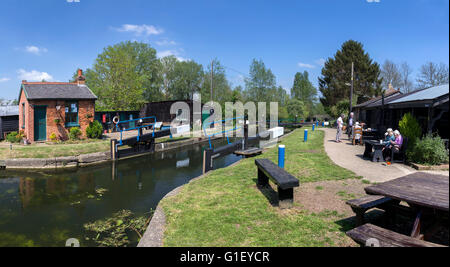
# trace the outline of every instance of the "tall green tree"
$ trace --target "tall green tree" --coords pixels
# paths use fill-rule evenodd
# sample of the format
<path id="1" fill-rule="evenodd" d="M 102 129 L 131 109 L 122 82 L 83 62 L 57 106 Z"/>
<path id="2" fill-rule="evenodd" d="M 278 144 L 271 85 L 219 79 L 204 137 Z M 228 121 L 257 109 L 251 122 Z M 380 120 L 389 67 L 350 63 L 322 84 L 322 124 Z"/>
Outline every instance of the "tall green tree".
<path id="1" fill-rule="evenodd" d="M 354 93 L 357 99 L 357 103 L 361 103 L 374 96 L 381 95 L 381 86 L 380 69 L 379 65 L 370 58 L 369 54 L 364 51 L 363 46 L 360 42 L 349 40 L 342 45 L 341 49 L 337 51 L 333 58 L 329 58 L 326 62 L 319 79 L 319 89 L 322 94 L 320 100 L 324 107 L 328 112 L 332 106 L 345 99 L 348 99 L 350 94 L 350 87 L 346 84 L 351 83 L 351 66 L 354 61 Z"/>
<path id="2" fill-rule="evenodd" d="M 242 90 L 243 92 L 242 86 L 238 85 L 240 86 L 235 87 L 232 92 L 231 101 L 229 102 L 235 103 L 239 101 L 244 103 L 243 94 Z"/>
<path id="3" fill-rule="evenodd" d="M 195 92 L 199 92 L 201 89 L 204 74 L 202 65 L 197 63 L 193 61 L 177 61 L 174 67 L 173 74 L 173 81 L 170 85 L 168 89 L 168 94 L 170 99 L 175 100 L 181 100 L 192 99 Z"/>
<path id="4" fill-rule="evenodd" d="M 165 98 L 165 99 L 169 98 L 169 91 L 175 79 L 174 71 L 175 69 L 175 65 L 176 65 L 178 61 L 176 57 L 174 56 L 167 56 L 160 59 L 161 63 L 160 74 L 162 78 L 162 92 Z"/>
<path id="5" fill-rule="evenodd" d="M 245 84 L 245 97 L 249 100 L 257 102 L 270 102 L 273 95 L 273 89 L 276 89 L 276 81 L 275 76 L 270 69 L 267 68 L 262 60 L 258 60 L 254 59 L 250 65 L 249 78 L 246 79 Z"/>
<path id="6" fill-rule="evenodd" d="M 296 73 L 293 86 L 291 90 L 291 97 L 299 100 L 306 104 L 310 111 L 311 111 L 314 103 L 317 99 L 316 100 L 317 94 L 317 90 L 310 81 L 309 79 L 309 75 L 307 71 L 305 71 L 302 73 L 298 72 Z"/>
<path id="7" fill-rule="evenodd" d="M 293 119 L 297 117 L 299 119 L 304 119 L 306 120 L 309 115 L 309 112 L 307 106 L 300 100 L 293 98 L 294 99 L 290 99 L 287 104 L 287 111 L 289 115 L 289 117 Z"/>
<path id="8" fill-rule="evenodd" d="M 132 42 L 127 41 L 111 46 L 106 47 L 102 53 L 98 55 L 92 68 L 85 71 L 86 83 L 93 92 L 97 95 L 98 99 L 96 106 L 97 110 L 138 110 L 144 103 L 161 99 L 162 95 L 160 90 L 162 81 L 159 72 L 161 63 L 156 56 L 156 50 L 146 43 Z"/>

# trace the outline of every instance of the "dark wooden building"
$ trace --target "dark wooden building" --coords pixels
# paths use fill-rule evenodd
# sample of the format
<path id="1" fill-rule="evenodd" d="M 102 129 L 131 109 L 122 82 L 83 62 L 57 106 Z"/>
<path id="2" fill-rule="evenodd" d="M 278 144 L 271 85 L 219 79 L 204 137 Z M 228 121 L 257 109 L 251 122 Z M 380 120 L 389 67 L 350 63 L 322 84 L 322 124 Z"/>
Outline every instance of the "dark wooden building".
<path id="1" fill-rule="evenodd" d="M 173 101 L 164 101 L 147 103 L 140 111 L 140 117 L 150 117 L 155 116 L 158 122 L 163 122 L 164 125 L 168 125 L 175 119 L 177 115 L 170 112 L 172 105 L 178 102 L 182 102 L 186 103 L 189 107 L 190 111 L 191 124 L 192 126 L 193 110 L 193 100 L 175 100 Z M 186 114 L 186 118 L 183 119 L 187 121 L 190 119 L 189 118 Z M 180 110 L 177 110 L 177 113 L 181 115 Z"/>
<path id="2" fill-rule="evenodd" d="M 5 139 L 6 135 L 11 132 L 18 131 L 19 129 L 19 106 L 0 106 L 0 140 L 1 140 Z"/>
<path id="3" fill-rule="evenodd" d="M 429 133 L 436 133 L 445 139 L 449 139 L 449 130 L 448 126 L 449 122 L 448 112 L 449 108 L 449 84 L 419 90 L 405 94 L 389 92 L 385 93 L 384 102 L 382 97 L 375 98 L 357 106 L 355 109 L 356 120 L 366 123 L 369 128 L 389 128 L 398 129 L 398 123 L 406 113 L 411 113 L 419 122 L 424 134 Z"/>

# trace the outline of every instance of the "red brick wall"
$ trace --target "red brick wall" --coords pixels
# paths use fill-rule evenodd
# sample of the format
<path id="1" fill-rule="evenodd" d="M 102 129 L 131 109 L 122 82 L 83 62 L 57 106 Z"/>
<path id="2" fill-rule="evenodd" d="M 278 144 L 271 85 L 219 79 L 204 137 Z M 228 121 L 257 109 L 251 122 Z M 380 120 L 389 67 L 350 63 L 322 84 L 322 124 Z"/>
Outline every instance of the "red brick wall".
<path id="1" fill-rule="evenodd" d="M 34 143 L 34 110 L 33 105 L 43 105 L 47 106 L 47 140 L 50 140 L 51 133 L 55 133 L 58 138 L 62 140 L 67 140 L 68 138 L 69 128 L 65 128 L 65 105 L 66 101 L 61 100 L 50 100 L 28 101 L 27 100 L 23 91 L 19 103 L 19 127 L 22 131 L 22 103 L 25 103 L 25 128 L 24 130 L 28 140 Z M 78 103 L 78 119 L 83 138 L 86 138 L 86 129 L 94 119 L 95 109 L 95 101 L 91 100 L 80 100 Z M 57 124 L 55 123 L 55 119 L 60 119 L 61 123 Z M 62 106 L 58 111 L 56 106 Z M 90 114 L 90 118 L 86 117 Z"/>

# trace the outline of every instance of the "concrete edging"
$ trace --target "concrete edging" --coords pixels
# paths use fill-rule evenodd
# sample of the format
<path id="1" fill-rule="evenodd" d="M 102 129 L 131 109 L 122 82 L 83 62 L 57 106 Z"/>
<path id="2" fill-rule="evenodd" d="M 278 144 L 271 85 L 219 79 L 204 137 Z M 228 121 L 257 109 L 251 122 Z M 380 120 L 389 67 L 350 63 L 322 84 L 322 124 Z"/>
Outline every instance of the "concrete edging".
<path id="1" fill-rule="evenodd" d="M 28 169 L 32 170 L 41 169 L 67 169 L 97 165 L 111 161 L 111 155 L 109 151 L 105 152 L 99 152 L 74 156 L 50 158 L 29 158 L 7 159 L 1 161 L 6 170 L 21 170 Z M 190 138 L 192 139 L 175 142 L 161 143 L 155 144 L 155 152 L 161 152 L 183 147 L 185 146 L 207 142 L 208 138 Z M 120 160 L 136 157 L 143 156 L 154 152 L 147 152 L 149 153 L 144 153 L 133 156 L 121 158 Z M 219 138 L 213 138 L 214 140 Z"/>

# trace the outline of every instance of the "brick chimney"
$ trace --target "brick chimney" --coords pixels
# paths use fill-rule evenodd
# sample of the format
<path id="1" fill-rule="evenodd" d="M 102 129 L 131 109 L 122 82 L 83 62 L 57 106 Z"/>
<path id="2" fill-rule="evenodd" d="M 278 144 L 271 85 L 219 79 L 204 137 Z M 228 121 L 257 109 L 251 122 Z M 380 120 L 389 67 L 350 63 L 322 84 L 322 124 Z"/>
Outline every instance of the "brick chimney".
<path id="1" fill-rule="evenodd" d="M 76 82 L 79 84 L 77 85 L 85 84 L 85 76 L 84 78 L 82 69 L 78 69 L 77 73 L 77 77 Z"/>

